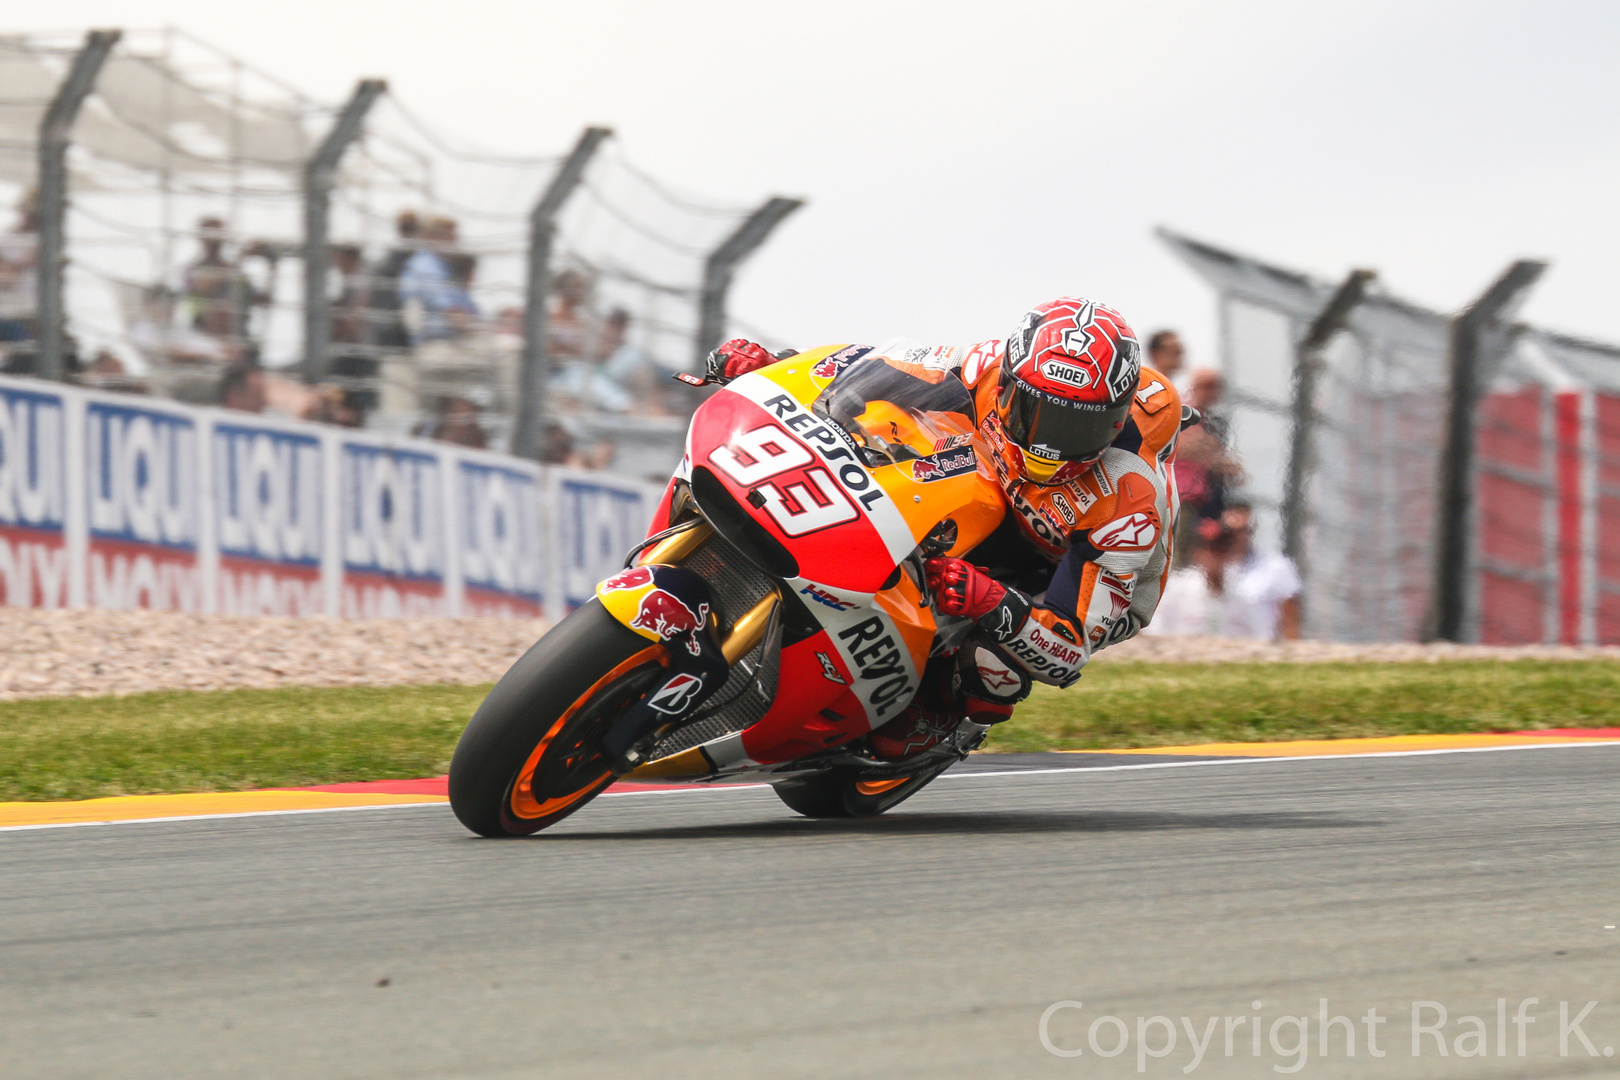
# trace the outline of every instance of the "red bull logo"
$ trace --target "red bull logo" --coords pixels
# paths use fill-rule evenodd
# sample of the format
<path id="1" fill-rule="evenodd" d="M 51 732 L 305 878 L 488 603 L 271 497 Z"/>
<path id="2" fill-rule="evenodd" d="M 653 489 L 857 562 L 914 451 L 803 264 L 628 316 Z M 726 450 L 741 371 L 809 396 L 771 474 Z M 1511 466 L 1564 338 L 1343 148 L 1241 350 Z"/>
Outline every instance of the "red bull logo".
<path id="1" fill-rule="evenodd" d="M 975 452 L 970 448 L 962 448 L 935 454 L 929 457 L 918 458 L 912 462 L 912 476 L 915 481 L 926 483 L 975 471 L 978 464 Z"/>
<path id="2" fill-rule="evenodd" d="M 641 600 L 637 614 L 630 624 L 631 628 L 643 630 L 658 635 L 663 641 L 687 634 L 686 648 L 694 655 L 700 655 L 700 648 L 694 633 L 706 623 L 710 605 L 701 602 L 695 611 L 674 594 L 662 588 L 654 587 Z"/>
<path id="3" fill-rule="evenodd" d="M 870 351 L 869 347 L 859 346 L 847 346 L 816 363 L 811 369 L 811 375 L 818 379 L 832 379 L 843 369 Z"/>
<path id="4" fill-rule="evenodd" d="M 650 567 L 635 567 L 626 570 L 604 581 L 599 587 L 600 592 L 609 592 L 637 588 L 650 584 L 653 580 L 653 573 Z"/>

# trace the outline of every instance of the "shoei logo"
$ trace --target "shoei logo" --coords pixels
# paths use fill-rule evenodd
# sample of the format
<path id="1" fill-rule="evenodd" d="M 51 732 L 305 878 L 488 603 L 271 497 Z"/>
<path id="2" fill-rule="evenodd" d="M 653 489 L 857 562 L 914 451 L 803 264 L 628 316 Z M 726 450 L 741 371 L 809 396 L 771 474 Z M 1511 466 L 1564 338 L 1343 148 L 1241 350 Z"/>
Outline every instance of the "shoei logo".
<path id="1" fill-rule="evenodd" d="M 1116 519 L 1093 531 L 1091 535 L 1091 542 L 1095 547 L 1106 550 L 1125 549 L 1141 549 L 1151 547 L 1158 535 L 1158 523 L 1154 517 L 1143 513 L 1134 513 L 1125 517 Z"/>
<path id="2" fill-rule="evenodd" d="M 1039 369 L 1047 379 L 1083 390 L 1093 384 L 1094 379 L 1090 372 L 1076 365 L 1051 359 L 1041 361 Z"/>

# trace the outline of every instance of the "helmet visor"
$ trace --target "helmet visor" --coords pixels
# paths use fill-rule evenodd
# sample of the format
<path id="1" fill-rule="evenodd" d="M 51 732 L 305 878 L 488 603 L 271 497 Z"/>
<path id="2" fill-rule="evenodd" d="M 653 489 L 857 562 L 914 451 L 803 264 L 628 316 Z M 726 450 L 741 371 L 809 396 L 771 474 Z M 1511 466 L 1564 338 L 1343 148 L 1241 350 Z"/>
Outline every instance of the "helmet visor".
<path id="1" fill-rule="evenodd" d="M 1026 385 L 1016 378 L 1004 377 L 997 403 L 997 413 L 1006 434 L 1022 449 L 1043 458 L 1072 462 L 1086 462 L 1097 459 L 1117 436 L 1129 412 L 1130 399 L 1112 406 L 1069 402 Z"/>

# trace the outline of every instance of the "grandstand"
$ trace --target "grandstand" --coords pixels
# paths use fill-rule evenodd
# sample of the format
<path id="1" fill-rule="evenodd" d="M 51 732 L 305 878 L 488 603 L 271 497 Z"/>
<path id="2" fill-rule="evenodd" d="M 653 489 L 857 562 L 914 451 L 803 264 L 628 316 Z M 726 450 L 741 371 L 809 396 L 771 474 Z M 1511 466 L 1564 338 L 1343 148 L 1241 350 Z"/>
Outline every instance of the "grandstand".
<path id="1" fill-rule="evenodd" d="M 675 190 L 638 165 L 614 138 L 599 139 L 550 220 L 536 223 L 535 202 L 557 185 L 565 154 L 524 156 L 474 146 L 432 125 L 380 83 L 363 82 L 349 103 L 320 101 L 178 29 L 122 31 L 107 47 L 67 130 L 63 368 L 84 384 L 212 405 L 245 385 L 243 404 L 285 415 L 354 424 L 392 435 L 418 434 L 651 477 L 669 472 L 696 396 L 667 377 L 689 367 L 716 327 L 703 325 L 704 305 L 721 310 L 730 265 L 715 275 L 714 257 L 756 212 Z M 7 249 L 19 265 L 51 242 L 26 215 L 41 182 L 41 126 L 95 46 L 78 33 L 0 37 L 0 198 L 19 209 Z M 9 374 L 49 373 L 57 361 L 38 345 L 30 295 L 0 279 L 16 325 L 1 346 Z M 549 325 L 539 348 L 525 348 L 525 309 L 538 296 Z M 516 447 L 525 396 L 542 410 L 527 447 Z M 543 223 L 550 255 L 534 292 L 536 239 Z M 327 191 L 317 189 L 322 149 L 336 154 Z M 541 373 L 525 383 L 525 364 Z"/>

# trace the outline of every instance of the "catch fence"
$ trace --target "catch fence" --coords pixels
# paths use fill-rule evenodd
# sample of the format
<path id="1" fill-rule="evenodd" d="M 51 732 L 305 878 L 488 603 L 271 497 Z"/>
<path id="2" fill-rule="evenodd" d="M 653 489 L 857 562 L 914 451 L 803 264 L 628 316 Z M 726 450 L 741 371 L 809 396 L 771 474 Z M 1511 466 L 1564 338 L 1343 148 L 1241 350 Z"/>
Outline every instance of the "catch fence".
<path id="1" fill-rule="evenodd" d="M 1302 569 L 1305 636 L 1340 641 L 1397 641 L 1439 636 L 1489 643 L 1620 644 L 1620 349 L 1510 321 L 1511 305 L 1534 278 L 1532 264 L 1522 264 L 1498 283 L 1501 306 L 1453 318 L 1399 299 L 1367 281 L 1335 283 L 1161 230 L 1161 236 L 1217 293 L 1225 400 L 1220 409 L 1246 472 L 1244 490 L 1256 507 L 1260 544 L 1288 548 Z M 1462 407 L 1456 410 L 1459 342 L 1466 346 Z M 1321 325 L 1336 297 L 1355 292 L 1330 325 Z M 1446 572 L 1455 573 L 1455 597 L 1447 596 Z M 1446 626 L 1448 601 L 1456 604 L 1455 625 Z M 1447 485 L 1452 465 L 1461 480 Z M 1312 326 L 1326 332 L 1311 342 Z"/>
<path id="2" fill-rule="evenodd" d="M 644 478 L 666 473 L 678 457 L 685 418 L 700 396 L 668 379 L 729 330 L 724 294 L 737 265 L 753 248 L 735 246 L 767 207 L 797 207 L 792 199 L 740 207 L 681 192 L 635 164 L 612 138 L 595 137 L 584 155 L 517 156 L 479 149 L 437 129 L 377 80 L 363 80 L 347 103 L 323 102 L 176 29 L 107 34 L 0 36 L 0 191 L 18 206 L 19 220 L 0 245 L 0 369 L 197 404 L 216 404 L 234 393 L 247 408 L 347 424 L 388 436 L 424 434 L 550 461 L 585 460 Z M 65 303 L 59 317 L 39 307 L 55 276 Z M 51 138 L 59 138 L 63 171 L 50 169 Z M 244 369 L 271 376 L 264 387 Z"/>

